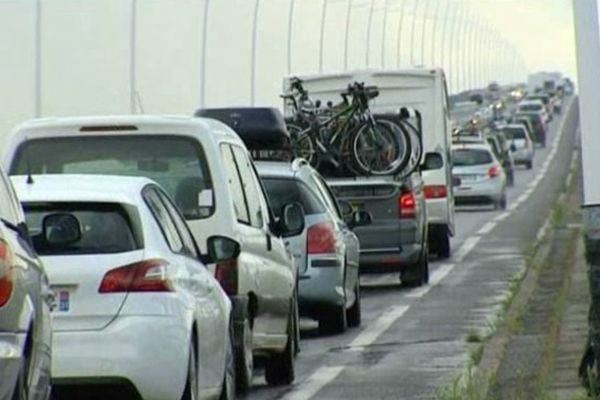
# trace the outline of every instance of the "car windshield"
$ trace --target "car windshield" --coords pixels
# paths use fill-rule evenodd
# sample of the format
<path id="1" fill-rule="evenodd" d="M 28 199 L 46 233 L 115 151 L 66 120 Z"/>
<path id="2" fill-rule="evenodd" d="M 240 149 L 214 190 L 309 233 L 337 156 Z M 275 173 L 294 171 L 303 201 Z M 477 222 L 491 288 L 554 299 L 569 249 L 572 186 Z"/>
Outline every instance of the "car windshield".
<path id="1" fill-rule="evenodd" d="M 524 111 L 537 111 L 542 110 L 543 106 L 540 104 L 523 104 L 519 106 L 519 110 Z"/>
<path id="2" fill-rule="evenodd" d="M 323 214 L 326 210 L 325 206 L 316 194 L 304 183 L 296 179 L 290 178 L 265 178 L 263 180 L 270 204 L 276 217 L 279 218 L 284 205 L 296 202 L 302 205 L 306 215 Z"/>
<path id="3" fill-rule="evenodd" d="M 75 255 L 120 253 L 138 250 L 143 248 L 142 238 L 137 211 L 134 207 L 111 203 L 24 203 L 24 209 L 33 245 L 37 253 L 41 255 Z M 52 235 L 57 233 L 51 230 L 45 233 L 43 227 L 45 218 L 50 215 L 64 213 L 70 214 L 78 220 L 81 233 L 79 240 L 65 244 L 58 244 L 52 243 Z"/>
<path id="4" fill-rule="evenodd" d="M 526 134 L 524 130 L 523 129 L 515 128 L 505 128 L 503 131 L 505 135 L 508 140 L 521 139 L 526 139 Z"/>
<path id="5" fill-rule="evenodd" d="M 482 149 L 454 149 L 452 153 L 453 153 L 453 166 L 472 166 L 489 164 L 493 162 L 493 158 L 489 151 Z"/>
<path id="6" fill-rule="evenodd" d="M 147 177 L 159 183 L 172 197 L 187 219 L 198 219 L 210 216 L 214 210 L 212 184 L 203 150 L 194 140 L 177 136 L 138 135 L 134 136 L 103 136 L 56 138 L 49 138 L 30 140 L 22 144 L 17 152 L 10 171 L 11 175 L 36 174 L 103 174 Z"/>

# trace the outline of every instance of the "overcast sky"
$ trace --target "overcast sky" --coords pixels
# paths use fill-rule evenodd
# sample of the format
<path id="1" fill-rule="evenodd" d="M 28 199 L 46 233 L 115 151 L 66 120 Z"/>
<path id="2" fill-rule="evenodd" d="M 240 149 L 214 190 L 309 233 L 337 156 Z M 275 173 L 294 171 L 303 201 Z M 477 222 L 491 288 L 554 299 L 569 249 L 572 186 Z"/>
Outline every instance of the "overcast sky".
<path id="1" fill-rule="evenodd" d="M 138 0 L 135 83 L 140 100 L 135 107 L 149 113 L 168 113 L 189 114 L 200 105 L 203 97 L 207 106 L 249 105 L 253 86 L 256 104 L 279 105 L 283 75 L 344 71 L 345 25 L 348 1 L 351 5 L 347 67 L 351 69 L 370 68 L 394 68 L 420 62 L 422 53 L 425 66 L 439 66 L 443 42 L 445 51 L 444 66 L 453 92 L 465 88 L 474 81 L 469 78 L 469 59 L 460 55 L 468 37 L 466 28 L 474 21 L 478 23 L 474 37 L 480 37 L 485 30 L 494 30 L 517 50 L 529 70 L 557 70 L 575 78 L 573 19 L 570 0 L 296 0 L 291 35 L 291 58 L 288 66 L 288 20 L 291 0 L 260 0 L 257 29 L 254 76 L 251 67 L 252 30 L 256 0 L 210 0 L 205 56 L 202 60 L 204 0 Z M 42 0 L 41 89 L 42 116 L 128 113 L 130 109 L 129 92 L 130 44 L 130 0 Z M 14 125 L 33 116 L 35 85 L 34 50 L 35 0 L 0 0 L 0 139 Z M 516 80 L 512 68 L 514 57 L 503 59 L 487 58 L 486 72 Z M 468 22 L 452 35 L 452 23 L 444 24 L 444 15 L 452 17 L 458 4 L 469 17 Z M 319 49 L 323 1 L 327 1 L 323 53 Z M 371 1 L 373 5 L 370 36 L 367 29 Z M 415 24 L 411 23 L 416 4 L 418 17 Z M 527 72 L 520 69 L 519 79 L 524 80 Z M 487 45 L 488 55 L 498 47 Z M 426 8 L 429 12 L 426 19 L 421 18 Z M 435 19 L 435 9 L 441 14 Z M 387 3 L 387 21 L 384 11 Z"/>

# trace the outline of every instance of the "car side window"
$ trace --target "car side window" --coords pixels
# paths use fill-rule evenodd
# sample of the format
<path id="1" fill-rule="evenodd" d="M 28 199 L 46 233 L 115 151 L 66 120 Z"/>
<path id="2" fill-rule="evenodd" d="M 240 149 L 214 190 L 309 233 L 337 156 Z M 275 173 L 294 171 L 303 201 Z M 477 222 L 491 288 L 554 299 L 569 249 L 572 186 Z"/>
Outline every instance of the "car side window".
<path id="1" fill-rule="evenodd" d="M 263 214 L 260 199 L 260 190 L 258 178 L 256 177 L 254 169 L 248 156 L 245 150 L 238 146 L 232 146 L 232 148 L 234 155 L 242 181 L 243 189 L 248 207 L 250 218 L 250 222 L 253 227 L 262 228 L 263 224 Z"/>
<path id="2" fill-rule="evenodd" d="M 198 258 L 197 246 L 185 222 L 172 202 L 164 192 L 157 190 L 158 194 L 164 205 L 171 219 L 174 223 L 181 239 L 183 244 L 183 251 L 189 256 L 196 259 Z"/>
<path id="3" fill-rule="evenodd" d="M 335 197 L 328 186 L 322 179 L 321 177 L 314 175 L 313 178 L 318 188 L 318 190 L 325 203 L 330 210 L 332 212 L 338 216 L 338 218 L 343 219 L 340 211 Z"/>
<path id="4" fill-rule="evenodd" d="M 250 219 L 242 184 L 242 182 L 230 145 L 221 145 L 221 152 L 223 157 L 225 169 L 230 190 L 236 215 L 237 221 L 246 224 L 250 224 Z"/>
<path id="5" fill-rule="evenodd" d="M 151 188 L 144 191 L 143 196 L 155 219 L 160 227 L 166 241 L 171 250 L 176 253 L 181 253 L 184 246 L 174 223 L 170 217 L 167 210 L 154 189 Z"/>

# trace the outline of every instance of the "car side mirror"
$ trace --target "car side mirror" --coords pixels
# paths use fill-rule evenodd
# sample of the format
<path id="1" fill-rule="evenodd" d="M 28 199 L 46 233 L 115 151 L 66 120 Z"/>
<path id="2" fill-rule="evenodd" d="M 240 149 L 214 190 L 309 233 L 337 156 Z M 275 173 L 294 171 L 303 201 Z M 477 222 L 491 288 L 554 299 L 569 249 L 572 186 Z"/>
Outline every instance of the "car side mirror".
<path id="1" fill-rule="evenodd" d="M 20 239 L 24 240 L 25 241 L 30 244 L 31 244 L 31 238 L 29 232 L 28 227 L 26 223 L 22 222 L 16 225 L 4 219 L 1 220 L 6 227 L 14 232 L 16 232 Z"/>
<path id="2" fill-rule="evenodd" d="M 228 237 L 215 235 L 208 238 L 207 241 L 207 245 L 208 257 L 210 258 L 210 262 L 215 263 L 228 261 L 237 258 L 241 251 L 240 244 L 235 240 Z"/>
<path id="3" fill-rule="evenodd" d="M 443 166 L 443 159 L 440 153 L 435 152 L 425 153 L 424 161 L 421 167 L 421 171 L 434 170 L 441 169 Z"/>
<path id="4" fill-rule="evenodd" d="M 345 222 L 346 221 L 347 222 L 352 219 L 353 213 L 354 211 L 351 203 L 345 200 L 338 200 L 338 205 L 340 209 L 340 211 Z"/>
<path id="5" fill-rule="evenodd" d="M 56 213 L 45 216 L 42 222 L 42 231 L 44 239 L 49 245 L 66 246 L 77 242 L 82 238 L 81 226 L 79 221 L 75 215 L 68 213 Z"/>
<path id="6" fill-rule="evenodd" d="M 511 152 L 515 152 L 517 149 L 516 145 L 513 142 L 510 146 L 510 148 Z"/>
<path id="7" fill-rule="evenodd" d="M 300 234 L 304 230 L 305 224 L 305 215 L 304 210 L 301 204 L 294 202 L 295 203 L 290 203 L 283 206 L 281 212 L 281 217 L 279 223 L 279 232 L 282 237 L 294 236 Z"/>

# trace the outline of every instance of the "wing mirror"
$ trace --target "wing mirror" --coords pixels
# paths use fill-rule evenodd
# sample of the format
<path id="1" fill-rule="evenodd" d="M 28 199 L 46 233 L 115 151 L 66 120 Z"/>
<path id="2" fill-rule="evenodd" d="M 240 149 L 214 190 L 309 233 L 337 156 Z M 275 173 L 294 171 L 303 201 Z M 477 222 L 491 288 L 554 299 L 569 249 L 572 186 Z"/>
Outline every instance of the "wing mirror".
<path id="1" fill-rule="evenodd" d="M 304 230 L 305 224 L 305 215 L 304 210 L 301 204 L 294 202 L 295 203 L 290 203 L 283 206 L 280 214 L 281 216 L 279 223 L 279 232 L 282 237 L 286 237 L 298 235 Z"/>
<path id="2" fill-rule="evenodd" d="M 452 178 L 452 182 L 453 186 L 458 187 L 462 184 L 462 182 L 461 178 L 455 175 L 453 175 Z"/>
<path id="3" fill-rule="evenodd" d="M 443 167 L 444 163 L 442 156 L 436 152 L 425 153 L 424 161 L 421 167 L 421 171 L 434 170 L 440 169 Z"/>
<path id="4" fill-rule="evenodd" d="M 222 262 L 234 259 L 238 257 L 241 251 L 240 244 L 235 240 L 228 237 L 215 235 L 217 236 L 212 236 L 207 239 L 207 249 L 210 260 L 209 262 L 215 263 Z"/>
<path id="5" fill-rule="evenodd" d="M 517 150 L 517 148 L 515 144 L 513 142 L 510 146 L 510 151 L 512 152 L 516 152 Z"/>
<path id="6" fill-rule="evenodd" d="M 82 235 L 80 223 L 78 219 L 73 214 L 65 213 L 56 213 L 45 216 L 42 222 L 42 230 L 44 239 L 49 245 L 60 246 L 67 246 L 77 242 L 81 239 Z"/>

